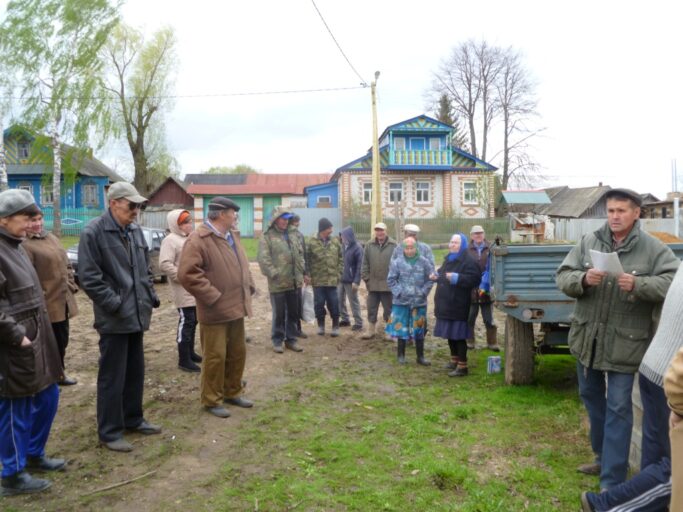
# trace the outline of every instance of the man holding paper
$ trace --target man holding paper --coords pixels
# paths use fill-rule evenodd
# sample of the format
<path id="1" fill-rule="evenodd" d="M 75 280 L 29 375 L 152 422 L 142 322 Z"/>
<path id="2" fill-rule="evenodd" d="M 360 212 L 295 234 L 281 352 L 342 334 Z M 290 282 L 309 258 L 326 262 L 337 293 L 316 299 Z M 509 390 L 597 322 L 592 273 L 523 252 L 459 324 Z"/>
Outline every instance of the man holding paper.
<path id="1" fill-rule="evenodd" d="M 577 299 L 568 340 L 571 353 L 577 358 L 579 392 L 589 416 L 591 445 L 596 457 L 595 463 L 579 466 L 579 471 L 600 476 L 600 488 L 608 489 L 625 481 L 628 468 L 628 459 L 633 419 L 631 397 L 634 375 L 654 334 L 654 321 L 680 262 L 667 246 L 640 229 L 639 216 L 642 201 L 640 195 L 630 189 L 612 189 L 605 194 L 608 220 L 603 227 L 587 235 L 572 249 L 558 269 L 557 285 L 565 294 Z"/>

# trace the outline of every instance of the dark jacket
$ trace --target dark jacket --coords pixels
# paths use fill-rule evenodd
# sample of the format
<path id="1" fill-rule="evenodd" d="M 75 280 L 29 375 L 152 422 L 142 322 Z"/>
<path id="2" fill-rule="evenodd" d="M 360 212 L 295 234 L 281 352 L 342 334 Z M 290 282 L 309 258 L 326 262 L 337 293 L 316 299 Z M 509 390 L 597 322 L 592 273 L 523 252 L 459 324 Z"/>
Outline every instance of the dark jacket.
<path id="1" fill-rule="evenodd" d="M 152 276 L 149 265 L 148 248 L 138 224 L 131 223 L 125 231 L 116 223 L 110 212 L 106 212 L 88 224 L 81 234 L 78 253 L 80 286 L 93 301 L 95 321 L 94 326 L 99 333 L 134 333 L 148 330 L 153 307 L 158 307 L 159 301 L 152 284 Z"/>
<path id="2" fill-rule="evenodd" d="M 343 259 L 344 267 L 341 280 L 342 283 L 351 283 L 360 284 L 361 276 L 361 270 L 363 258 L 363 249 L 357 241 L 352 227 L 348 226 L 342 230 L 341 235 L 344 246 L 343 253 Z"/>
<path id="3" fill-rule="evenodd" d="M 276 219 L 284 213 L 292 213 L 283 208 L 278 208 L 275 212 L 268 228 L 261 236 L 259 240 L 257 260 L 262 273 L 267 279 L 270 293 L 277 293 L 300 288 L 303 284 L 304 273 L 305 269 L 303 236 L 296 230 L 289 227 L 284 231 L 277 228 Z"/>
<path id="4" fill-rule="evenodd" d="M 467 249 L 469 254 L 478 265 L 480 270 L 480 274 L 483 274 L 487 267 L 490 251 L 490 245 L 488 241 L 484 240 L 484 247 L 480 255 L 472 240 L 470 240 Z M 491 299 L 490 294 L 479 294 L 478 284 L 473 290 L 472 288 L 471 297 L 472 302 L 481 303 L 490 303 Z"/>
<path id="5" fill-rule="evenodd" d="M 459 258 L 453 261 L 444 260 L 443 265 L 437 270 L 438 278 L 434 302 L 435 306 L 435 318 L 440 319 L 458 321 L 467 321 L 471 302 L 471 293 L 479 284 L 481 277 L 481 273 L 475 260 L 471 258 L 467 252 L 463 252 Z M 456 284 L 451 284 L 445 277 L 447 272 L 458 273 L 458 278 Z"/>
<path id="6" fill-rule="evenodd" d="M 640 224 L 638 220 L 620 247 L 614 251 L 611 231 L 607 223 L 593 233 L 585 235 L 566 257 L 557 272 L 557 284 L 561 291 L 576 300 L 568 338 L 569 350 L 584 366 L 603 371 L 614 371 L 622 373 L 632 373 L 636 372 L 654 334 L 655 326 L 654 320 L 657 316 L 680 262 L 669 247 L 640 229 Z M 591 248 L 604 253 L 616 252 L 624 271 L 635 276 L 635 287 L 630 293 L 619 289 L 616 276 L 606 276 L 600 285 L 584 287 L 583 279 L 592 264 L 590 253 Z"/>
<path id="7" fill-rule="evenodd" d="M 16 398 L 34 395 L 63 378 L 60 356 L 49 319 L 42 289 L 37 275 L 25 251 L 20 245 L 22 240 L 14 237 L 0 227 L 0 396 L 4 398 Z M 32 346 L 23 348 L 19 346 L 25 336 L 32 341 Z"/>

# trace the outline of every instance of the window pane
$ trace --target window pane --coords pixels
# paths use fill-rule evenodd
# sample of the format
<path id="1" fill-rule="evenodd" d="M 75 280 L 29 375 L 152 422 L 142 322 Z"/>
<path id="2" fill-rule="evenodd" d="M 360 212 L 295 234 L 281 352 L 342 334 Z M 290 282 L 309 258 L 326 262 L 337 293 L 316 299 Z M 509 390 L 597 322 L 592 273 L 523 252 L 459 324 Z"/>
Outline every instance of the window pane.
<path id="1" fill-rule="evenodd" d="M 363 183 L 363 190 L 362 201 L 365 205 L 372 202 L 372 184 L 370 183 Z"/>
<path id="2" fill-rule="evenodd" d="M 403 189 L 403 183 L 398 183 L 394 182 L 389 184 L 389 201 L 393 203 L 394 202 L 398 202 L 402 201 Z"/>
<path id="3" fill-rule="evenodd" d="M 394 139 L 394 146 L 395 150 L 400 151 L 406 150 L 405 149 L 405 138 L 401 137 L 397 137 L 395 138 Z"/>
<path id="4" fill-rule="evenodd" d="M 441 140 L 438 138 L 431 138 L 429 139 L 430 143 L 430 150 L 435 151 L 437 151 L 441 149 Z"/>
<path id="5" fill-rule="evenodd" d="M 430 194 L 431 184 L 428 182 L 416 182 L 416 203 L 430 203 Z"/>
<path id="6" fill-rule="evenodd" d="M 476 182 L 465 182 L 463 185 L 463 199 L 464 203 L 468 203 L 469 204 L 473 203 L 477 203 L 476 188 Z"/>

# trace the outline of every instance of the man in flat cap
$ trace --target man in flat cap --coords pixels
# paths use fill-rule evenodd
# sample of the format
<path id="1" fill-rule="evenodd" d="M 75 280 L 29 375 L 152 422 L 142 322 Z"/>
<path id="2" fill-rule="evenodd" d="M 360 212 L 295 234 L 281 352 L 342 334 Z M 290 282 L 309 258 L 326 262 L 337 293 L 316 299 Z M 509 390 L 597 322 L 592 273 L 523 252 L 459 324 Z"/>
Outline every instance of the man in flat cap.
<path id="1" fill-rule="evenodd" d="M 285 348 L 300 353 L 303 349 L 297 345 L 298 324 L 300 315 L 300 299 L 304 276 L 304 245 L 296 230 L 290 227 L 290 221 L 294 215 L 283 207 L 278 207 L 273 213 L 270 225 L 260 238 L 258 249 L 258 262 L 262 273 L 267 278 L 273 314 L 272 323 L 272 338 L 273 350 L 277 353 L 283 353 Z"/>
<path id="2" fill-rule="evenodd" d="M 251 315 L 251 297 L 255 290 L 246 254 L 237 235 L 233 229 L 240 207 L 233 201 L 224 197 L 214 197 L 208 205 L 208 218 L 189 237 L 183 248 L 178 267 L 178 278 L 183 287 L 195 297 L 203 356 L 201 372 L 200 397 L 202 405 L 209 413 L 221 418 L 228 418 L 231 414 L 224 404 L 247 408 L 254 406 L 251 401 L 241 396 L 243 391 L 243 374 L 246 358 L 244 317 Z"/>
<path id="3" fill-rule="evenodd" d="M 390 238 L 387 233 L 386 223 L 380 222 L 375 224 L 373 228 L 375 236 L 365 244 L 361 269 L 361 279 L 365 282 L 367 290 L 367 304 L 368 326 L 367 331 L 362 335 L 362 339 L 372 339 L 375 335 L 380 302 L 383 309 L 383 319 L 385 323 L 389 321 L 392 307 L 392 294 L 387 283 L 387 278 L 392 257 L 397 245 L 396 241 Z"/>
<path id="4" fill-rule="evenodd" d="M 431 262 L 432 266 L 435 266 L 435 261 L 431 247 L 427 244 L 418 240 L 420 231 L 419 225 L 411 224 L 406 224 L 404 227 L 404 234 L 405 238 L 413 238 L 416 242 L 419 254 L 427 258 Z M 403 249 L 402 244 L 398 244 L 393 253 L 392 259 L 403 256 Z"/>
<path id="5" fill-rule="evenodd" d="M 2 465 L 0 496 L 39 492 L 50 487 L 51 481 L 32 477 L 27 470 L 47 471 L 62 470 L 66 460 L 45 457 L 45 447 L 58 406 L 59 392 L 57 384 L 64 376 L 57 344 L 49 319 L 42 289 L 36 272 L 21 244 L 26 237 L 30 216 L 40 212 L 31 193 L 24 190 L 12 189 L 0 193 L 0 461 Z"/>
<path id="6" fill-rule="evenodd" d="M 497 342 L 497 328 L 494 322 L 491 297 L 489 293 L 485 293 L 477 286 L 472 291 L 470 308 L 468 318 L 468 323 L 473 333 L 477 318 L 480 311 L 486 330 L 486 341 L 488 349 L 497 352 L 500 350 Z M 482 276 L 488 268 L 490 249 L 490 243 L 486 240 L 484 228 L 479 225 L 475 225 L 471 228 L 470 235 L 470 242 L 467 249 L 468 253 L 478 265 Z M 468 349 L 475 349 L 476 345 L 474 336 L 466 341 Z"/>
<path id="7" fill-rule="evenodd" d="M 141 229 L 135 221 L 140 210 L 144 209 L 147 199 L 139 194 L 131 183 L 117 182 L 111 185 L 107 193 L 109 207 L 107 211 L 90 222 L 81 234 L 78 253 L 80 286 L 93 302 L 95 322 L 94 326 L 100 336 L 99 344 L 100 354 L 97 384 L 97 415 L 99 440 L 102 445 L 113 451 L 130 452 L 134 447 L 122 437 L 126 430 L 148 435 L 161 433 L 161 428 L 146 421 L 143 414 L 144 365 L 143 335 L 149 328 L 153 308 L 159 307 L 160 303 L 153 286 L 147 245 Z"/>
<path id="8" fill-rule="evenodd" d="M 660 241 L 641 230 L 639 221 L 641 196 L 630 189 L 611 189 L 606 194 L 607 221 L 603 227 L 592 233 L 585 235 L 566 257 L 557 272 L 557 286 L 567 295 L 576 299 L 568 340 L 571 353 L 577 358 L 579 392 L 589 416 L 591 444 L 596 462 L 579 466 L 579 472 L 600 476 L 600 489 L 610 489 L 626 480 L 632 425 L 633 421 L 631 395 L 634 377 L 654 333 L 653 320 L 657 315 L 680 262 L 670 249 Z M 622 272 L 610 273 L 595 267 L 590 250 L 605 253 L 616 253 Z"/>

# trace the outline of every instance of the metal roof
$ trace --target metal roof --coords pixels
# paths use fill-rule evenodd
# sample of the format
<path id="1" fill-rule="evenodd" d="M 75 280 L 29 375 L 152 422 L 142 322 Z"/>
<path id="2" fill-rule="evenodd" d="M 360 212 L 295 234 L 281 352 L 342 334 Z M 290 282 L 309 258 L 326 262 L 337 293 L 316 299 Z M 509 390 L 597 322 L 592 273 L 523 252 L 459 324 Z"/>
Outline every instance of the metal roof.
<path id="1" fill-rule="evenodd" d="M 188 185 L 187 192 L 192 195 L 304 195 L 305 187 L 329 182 L 331 174 L 327 173 L 313 174 L 260 174 L 232 175 L 209 175 L 213 176 L 221 176 L 229 179 L 221 183 L 192 183 Z M 234 180 L 234 176 L 243 177 L 243 180 Z M 230 183 L 234 181 L 241 181 L 241 183 Z"/>
<path id="2" fill-rule="evenodd" d="M 573 188 L 565 187 L 554 195 L 551 204 L 539 206 L 535 213 L 560 217 L 579 218 L 588 210 L 592 208 L 601 201 L 606 192 L 612 188 L 608 186 L 598 186 L 594 187 Z"/>
<path id="3" fill-rule="evenodd" d="M 506 203 L 511 204 L 550 204 L 551 200 L 550 199 L 544 190 L 519 190 L 515 191 L 510 190 L 501 192 Z"/>

